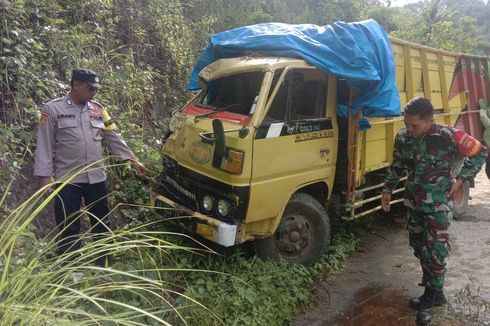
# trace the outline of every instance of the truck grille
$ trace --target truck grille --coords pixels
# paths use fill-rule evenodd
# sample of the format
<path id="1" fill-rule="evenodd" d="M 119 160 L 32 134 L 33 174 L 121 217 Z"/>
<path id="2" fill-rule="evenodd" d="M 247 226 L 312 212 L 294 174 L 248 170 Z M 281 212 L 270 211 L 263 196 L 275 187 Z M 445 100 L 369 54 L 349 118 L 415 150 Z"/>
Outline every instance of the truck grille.
<path id="1" fill-rule="evenodd" d="M 184 206 L 191 210 L 215 217 L 228 223 L 233 223 L 238 220 L 242 220 L 245 215 L 246 206 L 248 203 L 248 191 L 244 197 L 243 205 L 239 206 L 229 198 L 237 198 L 233 193 L 233 187 L 211 179 L 179 165 L 177 161 L 164 154 L 163 161 L 164 169 L 162 174 L 158 179 L 158 192 L 179 204 Z M 225 199 L 231 204 L 228 216 L 225 219 L 214 212 L 206 212 L 201 206 L 201 200 L 205 194 L 212 195 L 214 198 Z"/>

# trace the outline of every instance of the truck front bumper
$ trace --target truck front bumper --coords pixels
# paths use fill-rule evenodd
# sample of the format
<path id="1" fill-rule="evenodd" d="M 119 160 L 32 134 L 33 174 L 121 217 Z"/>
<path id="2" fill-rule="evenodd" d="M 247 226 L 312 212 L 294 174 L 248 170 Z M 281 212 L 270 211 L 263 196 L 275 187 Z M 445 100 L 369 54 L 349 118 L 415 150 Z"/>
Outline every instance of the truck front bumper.
<path id="1" fill-rule="evenodd" d="M 237 225 L 230 224 L 191 210 L 179 204 L 164 196 L 152 191 L 151 196 L 151 204 L 153 208 L 158 214 L 172 222 L 176 223 L 184 228 L 196 233 L 205 238 L 226 247 L 232 246 L 235 244 L 237 233 Z"/>

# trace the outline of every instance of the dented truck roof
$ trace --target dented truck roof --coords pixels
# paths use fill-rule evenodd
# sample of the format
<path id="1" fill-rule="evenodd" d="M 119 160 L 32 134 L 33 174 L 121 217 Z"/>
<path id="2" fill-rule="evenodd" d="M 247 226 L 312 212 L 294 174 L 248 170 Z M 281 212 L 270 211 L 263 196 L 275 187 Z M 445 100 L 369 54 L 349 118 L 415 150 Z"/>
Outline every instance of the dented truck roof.
<path id="1" fill-rule="evenodd" d="M 312 65 L 303 60 L 294 58 L 284 57 L 263 57 L 243 56 L 241 57 L 220 59 L 210 64 L 200 71 L 199 78 L 206 82 L 232 75 L 239 73 L 243 73 L 257 71 L 270 71 L 292 66 L 301 67 L 313 67 Z"/>
<path id="2" fill-rule="evenodd" d="M 240 58 L 250 53 L 270 57 L 289 57 L 304 60 L 326 73 L 346 79 L 349 86 L 357 92 L 352 102 L 354 113 L 361 109 L 365 116 L 373 117 L 400 116 L 400 99 L 395 80 L 395 67 L 392 48 L 388 36 L 382 27 L 374 19 L 355 23 L 337 22 L 331 25 L 320 26 L 309 24 L 264 23 L 237 28 L 212 35 L 208 46 L 202 52 L 189 78 L 188 90 L 197 90 L 201 88 L 202 79 L 218 77 L 212 74 L 220 66 L 211 65 L 220 59 L 231 58 Z M 257 67 L 250 63 L 256 59 L 251 58 L 244 61 L 234 61 L 233 64 L 248 64 L 252 70 L 275 63 L 292 63 L 286 59 L 257 61 Z M 224 76 L 238 67 L 225 67 L 226 72 L 219 73 Z M 208 73 L 199 74 L 210 65 Z"/>

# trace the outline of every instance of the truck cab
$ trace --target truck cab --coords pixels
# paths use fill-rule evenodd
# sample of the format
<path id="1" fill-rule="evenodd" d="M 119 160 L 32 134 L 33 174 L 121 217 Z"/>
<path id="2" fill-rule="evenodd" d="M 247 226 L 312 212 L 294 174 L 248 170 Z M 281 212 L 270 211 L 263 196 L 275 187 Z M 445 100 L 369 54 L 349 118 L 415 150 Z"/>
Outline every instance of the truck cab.
<path id="1" fill-rule="evenodd" d="M 174 113 L 170 123 L 171 132 L 163 148 L 164 169 L 152 198 L 155 207 L 162 207 L 157 211 L 202 236 L 226 247 L 255 239 L 257 253 L 263 258 L 282 259 L 292 262 L 310 264 L 323 254 L 330 241 L 330 221 L 325 207 L 333 187 L 337 162 L 338 128 L 336 114 L 336 79 L 302 60 L 276 57 L 241 57 L 217 60 L 200 72 L 200 79 L 203 89 L 186 106 Z"/>

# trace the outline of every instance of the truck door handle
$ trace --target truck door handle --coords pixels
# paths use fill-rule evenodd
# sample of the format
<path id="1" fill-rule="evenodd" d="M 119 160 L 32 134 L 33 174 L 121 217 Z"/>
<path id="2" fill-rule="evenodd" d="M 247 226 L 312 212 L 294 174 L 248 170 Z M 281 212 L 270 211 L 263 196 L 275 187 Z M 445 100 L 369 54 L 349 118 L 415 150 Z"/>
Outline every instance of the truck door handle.
<path id="1" fill-rule="evenodd" d="M 330 152 L 331 151 L 327 148 L 324 148 L 320 150 L 320 155 L 323 156 L 327 156 Z"/>

